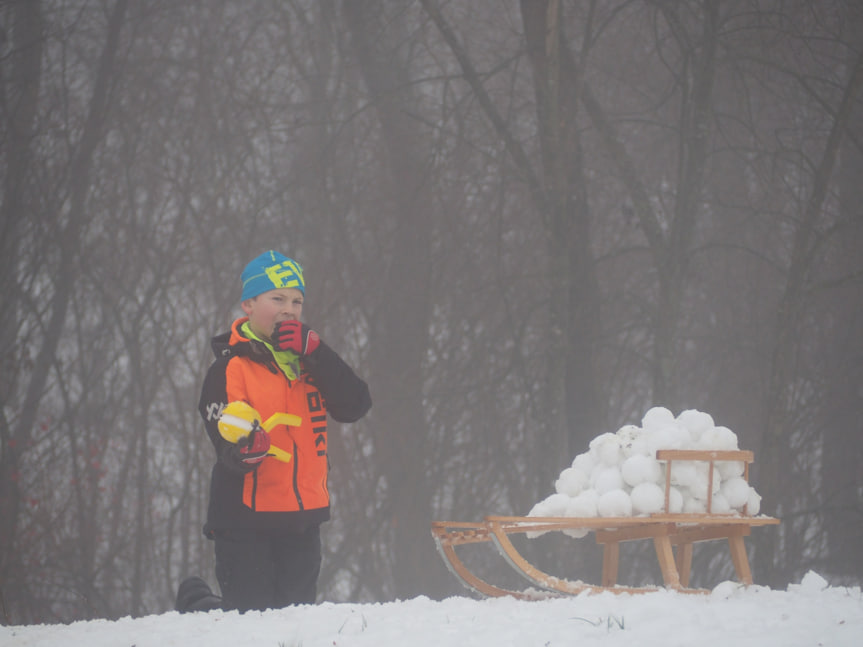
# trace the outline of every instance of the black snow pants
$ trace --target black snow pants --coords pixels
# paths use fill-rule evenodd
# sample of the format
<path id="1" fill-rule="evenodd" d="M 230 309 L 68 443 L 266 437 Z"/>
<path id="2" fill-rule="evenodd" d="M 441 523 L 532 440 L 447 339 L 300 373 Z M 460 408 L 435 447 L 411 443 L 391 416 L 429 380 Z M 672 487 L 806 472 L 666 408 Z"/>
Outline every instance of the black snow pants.
<path id="1" fill-rule="evenodd" d="M 246 530 L 223 530 L 214 532 L 216 567 L 216 575 L 221 591 L 224 609 L 236 609 L 242 612 L 249 610 L 261 610 L 299 604 L 314 604 L 316 600 L 317 582 L 321 565 L 321 546 L 319 525 L 313 525 L 301 533 L 267 530 L 252 531 Z"/>

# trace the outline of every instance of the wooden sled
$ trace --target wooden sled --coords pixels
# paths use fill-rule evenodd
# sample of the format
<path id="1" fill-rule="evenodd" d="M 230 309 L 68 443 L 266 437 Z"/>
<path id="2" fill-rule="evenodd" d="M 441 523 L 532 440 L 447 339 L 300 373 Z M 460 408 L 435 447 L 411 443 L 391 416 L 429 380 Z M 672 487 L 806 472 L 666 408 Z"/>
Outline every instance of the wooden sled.
<path id="1" fill-rule="evenodd" d="M 738 581 L 746 585 L 754 584 L 744 542 L 753 527 L 780 524 L 779 520 L 773 517 L 748 515 L 745 507 L 742 514 L 717 514 L 712 512 L 712 494 L 708 494 L 707 512 L 703 514 L 669 513 L 670 477 L 675 460 L 710 462 L 708 492 L 712 492 L 713 463 L 717 461 L 744 461 L 744 477 L 748 482 L 749 464 L 753 462 L 753 453 L 746 451 L 659 450 L 656 459 L 667 462 L 667 472 L 664 511 L 649 516 L 633 517 L 577 518 L 490 516 L 479 522 L 432 522 L 432 533 L 440 553 L 449 569 L 468 588 L 484 596 L 495 597 L 507 595 L 528 600 L 558 595 L 576 595 L 587 592 L 639 593 L 655 591 L 658 587 L 633 587 L 617 585 L 619 566 L 619 548 L 621 542 L 652 538 L 665 587 L 685 593 L 704 593 L 705 589 L 689 588 L 693 543 L 723 539 L 727 541 Z M 603 546 L 602 583 L 597 585 L 563 579 L 542 571 L 528 561 L 513 545 L 509 535 L 521 533 L 541 533 L 567 530 L 593 531 L 597 542 Z M 501 588 L 486 581 L 471 572 L 455 552 L 456 545 L 491 542 L 509 564 L 539 590 L 517 591 Z"/>

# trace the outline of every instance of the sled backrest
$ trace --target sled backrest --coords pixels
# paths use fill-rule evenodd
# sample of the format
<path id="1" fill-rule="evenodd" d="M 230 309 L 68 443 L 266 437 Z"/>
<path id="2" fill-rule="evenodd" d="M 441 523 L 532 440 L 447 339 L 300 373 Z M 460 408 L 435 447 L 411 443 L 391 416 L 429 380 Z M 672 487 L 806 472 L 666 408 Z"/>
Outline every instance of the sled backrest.
<path id="1" fill-rule="evenodd" d="M 700 461 L 708 463 L 707 514 L 712 514 L 713 484 L 714 464 L 718 461 L 742 462 L 744 466 L 743 477 L 748 483 L 749 477 L 749 466 L 754 460 L 754 452 L 742 450 L 728 451 L 702 450 L 657 450 L 656 455 L 657 460 L 667 462 L 664 508 L 666 514 L 670 514 L 669 500 L 673 462 L 678 460 L 689 461 Z M 743 506 L 743 515 L 747 516 L 748 512 L 747 505 Z"/>

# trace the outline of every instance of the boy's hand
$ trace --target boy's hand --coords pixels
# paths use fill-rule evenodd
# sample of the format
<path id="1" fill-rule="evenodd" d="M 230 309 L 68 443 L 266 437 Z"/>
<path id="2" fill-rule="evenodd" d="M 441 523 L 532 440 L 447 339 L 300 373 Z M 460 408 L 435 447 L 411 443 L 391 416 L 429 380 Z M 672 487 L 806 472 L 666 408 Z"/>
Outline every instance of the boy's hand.
<path id="1" fill-rule="evenodd" d="M 273 345 L 276 350 L 283 351 L 289 350 L 299 355 L 309 355 L 317 349 L 320 343 L 319 336 L 306 325 L 297 320 L 288 320 L 277 323 L 272 337 Z"/>
<path id="2" fill-rule="evenodd" d="M 270 435 L 262 429 L 258 428 L 250 433 L 245 439 L 240 441 L 234 448 L 238 453 L 238 458 L 244 463 L 250 465 L 255 465 L 261 462 L 267 455 L 270 449 Z"/>

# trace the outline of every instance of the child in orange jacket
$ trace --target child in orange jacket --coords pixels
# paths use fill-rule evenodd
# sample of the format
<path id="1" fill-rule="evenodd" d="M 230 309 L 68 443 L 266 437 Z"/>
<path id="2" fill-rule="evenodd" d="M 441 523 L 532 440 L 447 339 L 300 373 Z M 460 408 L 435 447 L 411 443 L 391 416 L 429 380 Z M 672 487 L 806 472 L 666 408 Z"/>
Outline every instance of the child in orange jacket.
<path id="1" fill-rule="evenodd" d="M 320 524 L 329 519 L 327 416 L 341 422 L 353 422 L 365 415 L 372 405 L 367 384 L 312 330 L 301 321 L 305 290 L 303 271 L 297 262 L 271 250 L 250 262 L 242 273 L 243 289 L 240 304 L 246 316 L 236 320 L 229 331 L 211 340 L 216 358 L 206 374 L 199 406 L 208 434 L 216 450 L 217 460 L 213 469 L 205 534 L 215 542 L 216 573 L 222 593 L 221 608 L 238 610 L 277 608 L 293 604 L 314 603 L 321 561 Z M 219 420 L 224 408 L 231 402 L 244 402 L 259 414 L 259 422 L 286 413 L 300 418 L 298 424 L 278 424 L 266 431 L 257 424 L 245 439 L 233 444 L 219 433 Z M 201 588 L 200 578 L 189 578 L 182 611 L 198 609 L 187 590 L 196 589 L 204 608 L 214 608 L 216 597 Z"/>

